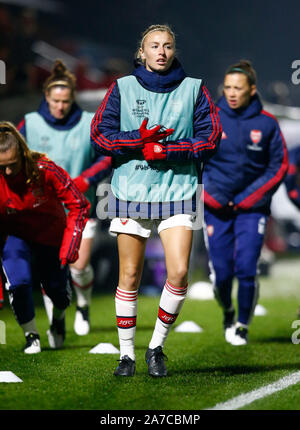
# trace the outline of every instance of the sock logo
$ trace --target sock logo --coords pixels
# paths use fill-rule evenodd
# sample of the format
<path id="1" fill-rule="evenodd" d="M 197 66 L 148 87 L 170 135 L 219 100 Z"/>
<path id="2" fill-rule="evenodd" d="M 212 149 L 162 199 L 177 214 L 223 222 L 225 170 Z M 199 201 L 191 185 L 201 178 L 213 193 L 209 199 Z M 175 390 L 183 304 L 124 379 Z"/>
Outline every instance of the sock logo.
<path id="1" fill-rule="evenodd" d="M 117 315 L 117 327 L 120 328 L 131 328 L 136 326 L 136 317 L 118 317 Z"/>
<path id="2" fill-rule="evenodd" d="M 159 306 L 158 318 L 163 322 L 167 324 L 172 324 L 175 322 L 178 315 L 179 314 L 171 314 L 167 312 L 160 307 Z"/>

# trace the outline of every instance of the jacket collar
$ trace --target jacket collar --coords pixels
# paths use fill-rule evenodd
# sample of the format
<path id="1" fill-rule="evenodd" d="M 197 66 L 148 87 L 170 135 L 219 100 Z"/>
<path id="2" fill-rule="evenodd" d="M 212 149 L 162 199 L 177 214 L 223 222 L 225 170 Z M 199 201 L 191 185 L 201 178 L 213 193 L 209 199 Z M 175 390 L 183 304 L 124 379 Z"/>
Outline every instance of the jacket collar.
<path id="1" fill-rule="evenodd" d="M 241 118 L 249 118 L 257 115 L 261 112 L 262 108 L 262 104 L 258 95 L 256 93 L 251 99 L 249 105 L 245 107 L 237 109 L 231 109 L 228 104 L 224 95 L 219 100 L 217 104 L 218 107 L 225 112 L 228 116 L 236 118 L 240 117 Z"/>
<path id="2" fill-rule="evenodd" d="M 57 119 L 51 115 L 49 109 L 48 104 L 45 98 L 43 98 L 40 105 L 38 109 L 38 113 L 42 116 L 49 125 L 56 129 L 61 130 L 68 130 L 72 128 L 80 121 L 82 113 L 82 109 L 78 106 L 76 102 L 73 103 L 70 111 L 66 117 L 61 119 Z"/>
<path id="3" fill-rule="evenodd" d="M 186 75 L 179 61 L 175 58 L 169 70 L 161 73 L 148 71 L 144 66 L 137 62 L 135 62 L 135 69 L 132 74 L 136 77 L 139 83 L 146 89 L 150 91 L 162 93 L 170 92 L 179 86 L 182 81 L 186 76 Z"/>

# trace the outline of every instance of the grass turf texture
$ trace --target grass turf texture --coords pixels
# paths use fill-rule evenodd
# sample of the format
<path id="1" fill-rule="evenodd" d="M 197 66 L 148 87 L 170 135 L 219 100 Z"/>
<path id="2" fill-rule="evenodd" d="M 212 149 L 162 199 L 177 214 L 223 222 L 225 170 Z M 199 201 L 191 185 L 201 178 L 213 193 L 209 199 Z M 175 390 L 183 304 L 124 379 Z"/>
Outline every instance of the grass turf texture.
<path id="1" fill-rule="evenodd" d="M 167 363 L 168 377 L 155 380 L 148 376 L 144 357 L 155 323 L 159 298 L 139 296 L 136 342 L 137 369 L 134 378 L 115 378 L 112 373 L 118 363 L 119 354 L 89 354 L 90 349 L 100 342 L 109 342 L 119 347 L 114 313 L 114 295 L 94 296 L 91 308 L 92 329 L 88 336 L 78 337 L 73 330 L 75 303 L 67 310 L 67 336 L 64 349 L 55 351 L 49 349 L 46 334 L 48 322 L 43 306 L 36 305 L 36 316 L 41 337 L 42 353 L 35 355 L 27 355 L 20 351 L 25 343 L 22 333 L 15 321 L 6 296 L 5 308 L 0 312 L 0 319 L 6 322 L 6 345 L 0 344 L 0 371 L 10 370 L 22 379 L 23 383 L 10 384 L 0 383 L 0 409 L 15 410 L 161 410 L 202 410 L 273 382 L 300 369 L 300 345 L 292 344 L 291 337 L 293 332 L 292 323 L 297 318 L 299 280 L 291 271 L 290 276 L 286 273 L 261 279 L 261 296 L 259 303 L 266 307 L 268 312 L 264 317 L 255 316 L 250 328 L 250 344 L 235 348 L 224 341 L 222 326 L 222 312 L 214 300 L 204 301 L 187 299 L 181 313 L 176 322 L 176 326 L 186 320 L 193 320 L 205 330 L 200 333 L 179 333 L 171 331 L 164 350 L 169 359 Z M 300 410 L 300 385 L 298 384 L 263 399 L 255 401 L 243 409 Z M 279 285 L 288 284 L 288 295 Z M 42 304 L 39 293 L 35 303 Z"/>

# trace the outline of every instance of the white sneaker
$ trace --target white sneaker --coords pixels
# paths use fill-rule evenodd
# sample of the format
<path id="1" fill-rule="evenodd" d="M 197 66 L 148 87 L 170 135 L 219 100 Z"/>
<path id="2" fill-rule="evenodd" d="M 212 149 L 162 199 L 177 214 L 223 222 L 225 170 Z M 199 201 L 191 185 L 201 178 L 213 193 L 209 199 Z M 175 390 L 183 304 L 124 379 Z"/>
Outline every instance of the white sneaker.
<path id="1" fill-rule="evenodd" d="M 65 338 L 65 318 L 58 320 L 54 318 L 53 319 L 53 320 L 49 330 L 47 331 L 49 346 L 53 349 L 59 349 L 63 346 Z"/>
<path id="2" fill-rule="evenodd" d="M 26 343 L 23 351 L 27 354 L 34 354 L 39 353 L 41 352 L 40 337 L 38 334 L 34 333 L 30 333 L 25 337 L 26 339 Z"/>
<path id="3" fill-rule="evenodd" d="M 235 325 L 233 325 L 231 326 L 226 328 L 225 331 L 225 338 L 226 342 L 231 343 L 232 343 L 233 340 L 235 336 L 235 332 L 236 330 Z"/>
<path id="4" fill-rule="evenodd" d="M 232 345 L 237 346 L 246 345 L 248 342 L 248 329 L 244 327 L 240 326 L 235 329 L 235 333 L 230 342 Z"/>
<path id="5" fill-rule="evenodd" d="M 226 342 L 231 343 L 231 341 L 235 334 L 235 328 L 236 330 L 235 323 L 235 313 L 234 309 L 230 309 L 232 310 L 224 311 L 223 318 L 223 323 L 225 338 Z"/>
<path id="6" fill-rule="evenodd" d="M 89 308 L 88 306 L 84 307 L 81 307 L 77 306 L 76 311 L 74 325 L 74 330 L 77 335 L 81 336 L 86 335 L 88 334 L 90 330 L 89 313 Z"/>

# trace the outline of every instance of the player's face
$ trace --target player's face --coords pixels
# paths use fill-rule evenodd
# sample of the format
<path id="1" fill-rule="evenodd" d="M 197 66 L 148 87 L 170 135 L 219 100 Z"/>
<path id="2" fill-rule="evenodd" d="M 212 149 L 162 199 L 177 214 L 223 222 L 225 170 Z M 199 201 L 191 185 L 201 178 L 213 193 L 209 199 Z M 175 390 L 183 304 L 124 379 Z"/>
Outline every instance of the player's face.
<path id="1" fill-rule="evenodd" d="M 256 93 L 256 85 L 249 85 L 248 81 L 247 76 L 241 73 L 233 73 L 225 75 L 224 84 L 224 94 L 230 108 L 233 109 L 237 109 L 242 107 L 246 107 L 250 102 L 251 97 Z"/>
<path id="2" fill-rule="evenodd" d="M 0 151 L 0 173 L 4 175 L 4 176 L 8 178 L 10 177 L 11 178 L 15 176 L 21 171 L 22 167 L 22 160 L 20 154 L 20 153 L 17 147 L 14 147 L 2 153 Z"/>
<path id="3" fill-rule="evenodd" d="M 70 111 L 73 101 L 74 101 L 71 92 L 70 88 L 60 87 L 55 87 L 51 89 L 50 88 L 50 92 L 46 94 L 46 100 L 48 104 L 50 113 L 54 118 L 58 119 L 62 119 L 67 116 Z"/>
<path id="4" fill-rule="evenodd" d="M 173 61 L 175 54 L 175 46 L 173 38 L 167 31 L 153 31 L 147 35 L 144 41 L 144 46 L 140 49 L 141 57 L 144 62 L 146 69 L 150 71 L 159 72 L 163 72 L 167 71 L 170 67 Z"/>

